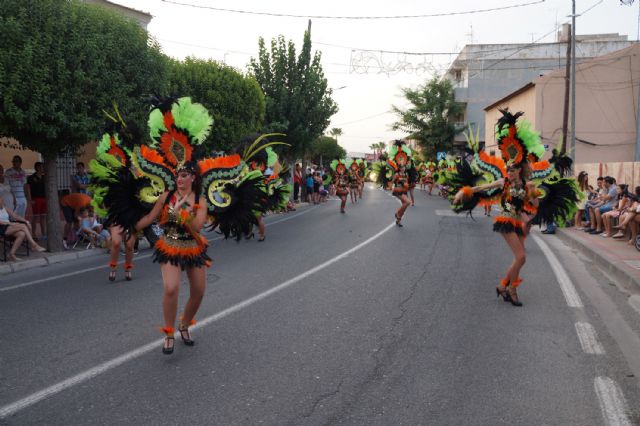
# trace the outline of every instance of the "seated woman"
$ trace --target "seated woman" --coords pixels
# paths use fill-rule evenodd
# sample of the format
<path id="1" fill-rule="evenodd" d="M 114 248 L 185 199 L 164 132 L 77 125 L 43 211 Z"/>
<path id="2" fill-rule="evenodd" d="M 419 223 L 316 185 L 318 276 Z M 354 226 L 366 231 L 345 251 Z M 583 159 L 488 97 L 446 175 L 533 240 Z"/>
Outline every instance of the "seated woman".
<path id="1" fill-rule="evenodd" d="M 46 251 L 46 249 L 37 244 L 32 237 L 30 230 L 30 223 L 22 217 L 17 214 L 10 208 L 5 206 L 2 198 L 0 198 L 0 236 L 13 238 L 14 242 L 11 248 L 8 258 L 13 261 L 21 260 L 16 255 L 17 250 L 25 239 L 26 239 L 33 251 L 42 252 Z"/>
<path id="2" fill-rule="evenodd" d="M 600 235 L 603 237 L 611 237 L 613 234 L 612 226 L 613 228 L 613 220 L 618 218 L 625 213 L 630 206 L 631 200 L 627 197 L 623 195 L 627 193 L 628 185 L 624 184 L 621 184 L 616 187 L 617 193 L 617 201 L 615 207 L 610 211 L 606 212 L 602 214 L 602 218 L 604 229 L 604 233 Z"/>
<path id="3" fill-rule="evenodd" d="M 618 232 L 612 237 L 620 240 L 624 239 L 626 230 L 630 230 L 631 237 L 628 241 L 628 244 L 633 245 L 635 242 L 636 237 L 638 233 L 638 227 L 640 223 L 640 197 L 640 186 L 635 187 L 634 195 L 625 192 L 624 196 L 630 200 L 631 204 L 629 208 L 620 216 L 618 225 L 613 227 L 614 229 L 618 229 Z"/>

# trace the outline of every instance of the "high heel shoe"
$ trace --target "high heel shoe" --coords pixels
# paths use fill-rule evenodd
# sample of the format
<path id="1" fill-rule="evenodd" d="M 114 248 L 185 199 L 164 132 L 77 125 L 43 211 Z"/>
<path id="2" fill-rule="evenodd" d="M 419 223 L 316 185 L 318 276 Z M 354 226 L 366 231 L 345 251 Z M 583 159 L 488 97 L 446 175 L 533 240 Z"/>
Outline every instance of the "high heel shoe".
<path id="1" fill-rule="evenodd" d="M 507 288 L 507 290 L 511 300 L 510 301 L 513 306 L 521 307 L 524 305 L 519 300 L 516 289 L 522 281 L 523 280 L 519 278 L 512 283 L 512 285 Z"/>
<path id="2" fill-rule="evenodd" d="M 125 263 L 125 278 L 127 281 L 131 281 L 132 279 L 132 272 L 133 264 L 129 264 Z"/>
<path id="3" fill-rule="evenodd" d="M 108 280 L 112 282 L 115 281 L 116 277 L 116 272 L 117 264 L 111 263 L 109 264 L 110 270 L 108 276 Z"/>
<path id="4" fill-rule="evenodd" d="M 188 325 L 184 323 L 182 318 L 180 318 L 179 326 L 178 330 L 182 339 L 183 343 L 188 346 L 194 346 L 195 342 L 195 341 L 191 339 L 189 331 L 189 326 L 192 326 L 196 324 L 196 322 L 193 318 L 188 324 Z"/>
<path id="5" fill-rule="evenodd" d="M 166 334 L 163 345 L 162 349 L 162 353 L 166 355 L 173 353 L 174 349 L 174 341 L 175 343 L 174 333 L 175 331 L 173 327 L 165 327 L 160 330 Z"/>
<path id="6" fill-rule="evenodd" d="M 396 219 L 395 223 L 397 227 L 402 227 L 404 226 L 400 223 L 401 219 L 396 212 L 395 215 L 394 215 Z"/>
<path id="7" fill-rule="evenodd" d="M 510 279 L 506 278 L 502 280 L 501 280 L 500 284 L 496 287 L 496 291 L 497 297 L 502 297 L 504 302 L 511 302 L 511 299 L 507 289 L 509 285 L 509 280 Z"/>

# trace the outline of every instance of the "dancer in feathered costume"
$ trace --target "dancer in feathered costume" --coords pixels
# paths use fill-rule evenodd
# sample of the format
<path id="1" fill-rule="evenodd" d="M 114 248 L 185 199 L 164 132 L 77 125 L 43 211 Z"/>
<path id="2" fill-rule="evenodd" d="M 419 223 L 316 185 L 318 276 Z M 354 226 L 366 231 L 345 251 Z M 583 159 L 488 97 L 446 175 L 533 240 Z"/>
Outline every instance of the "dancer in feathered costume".
<path id="1" fill-rule="evenodd" d="M 367 164 L 366 160 L 362 159 L 357 159 L 356 161 L 357 163 L 359 168 L 358 173 L 359 184 L 358 193 L 360 199 L 362 199 L 364 190 L 365 178 L 366 176 Z"/>
<path id="2" fill-rule="evenodd" d="M 99 205 L 105 209 L 108 223 L 120 225 L 128 235 L 146 228 L 158 218 L 163 233 L 155 243 L 154 261 L 160 262 L 164 285 L 163 304 L 165 341 L 162 349 L 164 354 L 172 354 L 174 346 L 174 326 L 176 318 L 181 271 L 186 270 L 190 285 L 190 294 L 179 323 L 179 332 L 184 343 L 189 346 L 194 344 L 189 331 L 204 294 L 206 279 L 205 268 L 212 264 L 207 252 L 208 242 L 199 232 L 208 220 L 228 237 L 239 237 L 250 230 L 255 218 L 252 211 L 262 209 L 260 201 L 262 181 L 249 173 L 245 175 L 246 166 L 238 155 L 202 158 L 197 151 L 210 131 L 213 121 L 204 106 L 190 102 L 190 98 L 170 99 L 154 99 L 154 106 L 149 115 L 150 144 L 127 147 L 117 143 L 117 135 L 106 136 L 98 149 L 97 159 L 92 165 L 92 173 L 96 183 Z"/>
<path id="3" fill-rule="evenodd" d="M 406 169 L 408 163 L 411 157 L 411 150 L 403 140 L 396 140 L 389 149 L 387 162 L 394 172 L 391 178 L 392 190 L 393 195 L 399 198 L 402 204 L 400 208 L 395 212 L 396 225 L 402 227 L 401 221 L 407 208 L 411 203 L 407 194 L 409 190 L 409 176 Z"/>
<path id="4" fill-rule="evenodd" d="M 407 174 L 409 178 L 409 188 L 408 193 L 410 197 L 411 202 L 411 206 L 415 206 L 414 190 L 419 180 L 419 174 L 413 159 L 410 157 L 407 166 Z"/>
<path id="5" fill-rule="evenodd" d="M 545 223 L 552 221 L 562 226 L 574 213 L 581 196 L 574 180 L 562 177 L 570 167 L 572 161 L 556 152 L 550 161 L 537 161 L 545 152 L 538 135 L 527 122 L 516 123 L 522 112 L 513 115 L 506 110 L 501 110 L 503 115 L 498 122 L 496 131 L 502 158 L 493 157 L 478 149 L 477 141 L 472 134 L 468 137 L 470 146 L 474 152 L 473 165 L 463 160 L 456 166 L 456 170 L 444 172 L 443 178 L 449 186 L 454 212 L 470 211 L 478 204 L 500 204 L 502 211 L 495 219 L 493 229 L 502 235 L 513 253 L 514 259 L 507 271 L 506 276 L 496 288 L 497 295 L 515 306 L 522 306 L 516 290 L 522 281 L 520 271 L 526 260 L 525 241 L 531 225 Z"/>
<path id="6" fill-rule="evenodd" d="M 289 145 L 282 142 L 270 142 L 268 136 L 284 136 L 281 134 L 267 134 L 258 136 L 244 149 L 243 156 L 244 161 L 249 165 L 249 169 L 254 173 L 260 173 L 263 179 L 262 211 L 256 211 L 255 218 L 258 228 L 258 242 L 264 241 L 266 237 L 266 230 L 263 217 L 265 212 L 269 211 L 276 212 L 285 211 L 292 191 L 292 185 L 286 183 L 278 176 L 281 169 L 277 153 L 273 150 L 272 146 L 277 145 Z M 252 232 L 249 236 L 249 239 L 253 236 Z M 254 135 L 247 140 L 253 139 Z"/>
<path id="7" fill-rule="evenodd" d="M 330 167 L 334 173 L 333 174 L 333 180 L 336 190 L 336 195 L 341 199 L 340 212 L 345 214 L 346 201 L 350 191 L 349 186 L 349 175 L 347 167 L 344 160 L 337 159 L 330 162 Z"/>
<path id="8" fill-rule="evenodd" d="M 387 160 L 388 158 L 386 153 L 382 153 L 379 157 L 378 161 L 372 164 L 372 175 L 376 178 L 372 180 L 374 180 L 382 189 L 386 190 L 390 189 L 391 182 L 391 178 L 393 175 L 394 169 L 390 165 Z"/>
<path id="9" fill-rule="evenodd" d="M 348 169 L 349 191 L 352 204 L 353 203 L 357 203 L 358 198 L 358 194 L 360 186 L 360 182 L 359 173 L 360 171 L 358 163 L 356 159 L 348 160 L 346 164 Z"/>

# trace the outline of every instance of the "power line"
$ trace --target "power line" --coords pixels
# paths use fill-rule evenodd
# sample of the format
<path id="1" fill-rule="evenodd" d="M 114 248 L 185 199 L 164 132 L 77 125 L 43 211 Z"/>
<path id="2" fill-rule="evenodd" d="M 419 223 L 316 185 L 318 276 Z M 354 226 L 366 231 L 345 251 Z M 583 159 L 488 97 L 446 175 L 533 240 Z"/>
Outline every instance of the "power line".
<path id="1" fill-rule="evenodd" d="M 274 17 L 305 18 L 316 19 L 365 20 L 396 19 L 405 19 L 426 18 L 451 16 L 472 14 L 492 12 L 534 5 L 543 3 L 546 0 L 540 0 L 524 3 L 506 6 L 484 9 L 478 9 L 465 11 L 447 12 L 430 14 L 410 15 L 374 16 L 340 16 L 318 15 L 302 15 L 267 12 L 260 12 L 236 9 L 223 8 L 186 3 L 169 0 L 162 0 L 163 2 L 177 5 L 223 12 Z"/>

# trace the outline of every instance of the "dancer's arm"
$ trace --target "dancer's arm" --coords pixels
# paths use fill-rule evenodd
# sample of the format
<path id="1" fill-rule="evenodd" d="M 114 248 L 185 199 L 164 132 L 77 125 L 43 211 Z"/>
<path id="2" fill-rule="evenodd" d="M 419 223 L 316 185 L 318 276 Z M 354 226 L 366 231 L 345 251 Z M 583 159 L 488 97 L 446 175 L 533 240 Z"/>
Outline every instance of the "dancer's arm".
<path id="1" fill-rule="evenodd" d="M 502 187 L 504 184 L 504 179 L 499 179 L 495 181 L 487 184 L 471 187 L 465 187 L 457 192 L 453 200 L 453 204 L 460 204 L 463 200 L 463 199 L 468 197 L 469 191 L 471 191 L 471 194 L 484 191 L 495 188 Z"/>
<path id="2" fill-rule="evenodd" d="M 154 221 L 159 215 L 165 203 L 166 199 L 168 195 L 168 192 L 164 192 L 158 199 L 154 205 L 154 206 L 150 212 L 139 220 L 136 225 L 136 230 L 141 230 L 151 225 Z"/>

